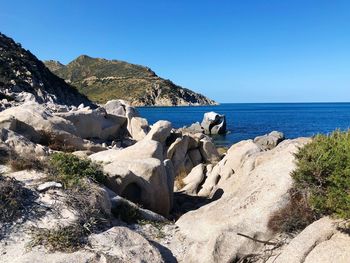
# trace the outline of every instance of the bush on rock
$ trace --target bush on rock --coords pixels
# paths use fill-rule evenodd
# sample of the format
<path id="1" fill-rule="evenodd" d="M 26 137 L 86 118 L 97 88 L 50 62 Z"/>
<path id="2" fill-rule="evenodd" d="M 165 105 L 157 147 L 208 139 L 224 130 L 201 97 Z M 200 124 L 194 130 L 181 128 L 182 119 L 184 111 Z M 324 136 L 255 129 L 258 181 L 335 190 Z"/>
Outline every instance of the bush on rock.
<path id="1" fill-rule="evenodd" d="M 329 135 L 317 135 L 310 144 L 307 145 L 296 154 L 297 164 L 297 168 L 292 174 L 297 189 L 306 190 L 309 194 L 309 202 L 312 207 L 319 216 L 332 215 L 346 219 L 350 218 L 350 130 L 346 132 L 342 132 L 338 130 Z"/>
<path id="2" fill-rule="evenodd" d="M 61 153 L 56 153 L 51 156 L 50 163 L 51 173 L 55 180 L 59 180 L 64 184 L 66 188 L 71 188 L 75 186 L 83 186 L 84 182 L 84 179 L 90 179 L 97 182 L 102 184 L 106 181 L 106 176 L 98 165 L 94 163 L 87 159 L 81 159 L 73 154 Z"/>

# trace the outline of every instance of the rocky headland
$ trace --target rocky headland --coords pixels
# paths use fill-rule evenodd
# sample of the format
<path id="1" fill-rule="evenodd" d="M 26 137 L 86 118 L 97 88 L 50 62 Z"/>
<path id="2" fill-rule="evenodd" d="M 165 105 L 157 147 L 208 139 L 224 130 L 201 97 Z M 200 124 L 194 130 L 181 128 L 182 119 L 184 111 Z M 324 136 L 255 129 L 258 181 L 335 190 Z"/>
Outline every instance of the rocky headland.
<path id="1" fill-rule="evenodd" d="M 158 76 L 150 68 L 117 60 L 110 60 L 98 58 L 93 58 L 86 55 L 81 55 L 66 65 L 64 65 L 57 61 L 50 60 L 43 63 L 55 74 L 63 79 L 68 83 L 72 85 L 94 102 L 103 104 L 112 99 L 122 99 L 127 101 L 134 106 L 181 106 L 216 105 L 216 102 L 200 94 L 175 84 L 171 81 Z"/>
<path id="2" fill-rule="evenodd" d="M 225 117 L 211 113 L 205 115 L 199 132 L 195 129 L 174 129 L 169 121 L 161 120 L 152 125 L 131 105 L 122 100 L 111 100 L 100 106 L 95 105 L 69 85 L 56 78 L 44 68 L 44 72 L 62 85 L 46 87 L 44 73 L 32 73 L 42 67 L 28 52 L 18 47 L 18 51 L 29 60 L 25 69 L 19 66 L 12 68 L 14 59 L 8 56 L 8 47 L 1 46 L 0 79 L 12 84 L 1 90 L 0 125 L 0 262 L 100 262 L 194 262 L 293 262 L 297 263 L 348 262 L 350 255 L 350 237 L 348 233 L 347 206 L 336 206 L 343 219 L 330 213 L 315 213 L 315 209 L 306 202 L 304 192 L 296 191 L 296 182 L 301 181 L 300 173 L 306 169 L 301 165 L 303 150 L 307 151 L 317 139 L 311 138 L 286 139 L 282 133 L 274 132 L 234 144 L 224 153 L 219 153 L 209 134 L 223 130 Z M 32 82 L 33 75 L 44 80 L 37 85 Z M 319 179 L 318 190 L 324 186 Z M 18 76 L 27 81 L 18 82 Z M 306 159 L 312 161 L 312 154 Z"/>

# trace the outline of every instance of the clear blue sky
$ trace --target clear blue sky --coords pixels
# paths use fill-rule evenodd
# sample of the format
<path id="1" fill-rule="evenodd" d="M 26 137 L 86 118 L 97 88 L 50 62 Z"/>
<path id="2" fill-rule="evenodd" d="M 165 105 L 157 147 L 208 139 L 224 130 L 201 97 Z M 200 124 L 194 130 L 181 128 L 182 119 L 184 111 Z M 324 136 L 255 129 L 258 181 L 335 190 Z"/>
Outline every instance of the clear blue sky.
<path id="1" fill-rule="evenodd" d="M 350 1 L 324 0 L 311 1 L 305 0 L 240 0 L 152 0 L 138 1 L 128 0 L 122 1 L 34 0 L 28 1 L 0 0 L 0 31 L 15 39 L 42 60 L 52 59 L 67 63 L 79 55 L 83 54 L 111 59 L 118 59 L 151 67 L 161 77 L 168 78 L 183 86 L 204 94 L 220 102 L 287 102 L 350 101 Z"/>

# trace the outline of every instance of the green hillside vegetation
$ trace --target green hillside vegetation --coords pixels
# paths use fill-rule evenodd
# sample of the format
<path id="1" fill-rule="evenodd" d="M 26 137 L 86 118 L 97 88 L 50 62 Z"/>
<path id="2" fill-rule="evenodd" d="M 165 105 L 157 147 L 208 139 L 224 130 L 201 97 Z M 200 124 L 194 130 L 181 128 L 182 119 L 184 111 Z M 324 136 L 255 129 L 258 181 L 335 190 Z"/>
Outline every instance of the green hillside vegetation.
<path id="1" fill-rule="evenodd" d="M 214 104 L 215 102 L 207 98 L 202 95 L 176 85 L 169 80 L 166 80 L 159 77 L 149 68 L 142 66 L 128 63 L 123 61 L 94 58 L 84 55 L 82 55 L 65 66 L 55 61 L 49 61 L 45 62 L 46 66 L 50 68 L 51 71 L 71 84 L 93 101 L 99 103 L 104 103 L 112 99 L 123 99 L 128 101 L 134 105 L 175 105 L 198 104 Z"/>

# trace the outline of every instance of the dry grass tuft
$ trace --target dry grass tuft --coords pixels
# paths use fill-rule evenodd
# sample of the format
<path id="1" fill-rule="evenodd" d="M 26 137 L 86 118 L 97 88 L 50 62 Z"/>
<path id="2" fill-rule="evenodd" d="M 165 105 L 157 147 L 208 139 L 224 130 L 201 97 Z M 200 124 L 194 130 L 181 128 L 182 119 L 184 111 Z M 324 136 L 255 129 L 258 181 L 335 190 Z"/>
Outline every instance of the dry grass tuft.
<path id="1" fill-rule="evenodd" d="M 175 178 L 175 182 L 174 182 L 177 189 L 179 190 L 186 186 L 186 185 L 183 180 L 187 175 L 187 172 L 183 169 L 181 169 L 179 173 Z"/>
<path id="2" fill-rule="evenodd" d="M 31 202 L 32 198 L 32 194 L 30 190 L 24 187 L 22 183 L 13 178 L 0 175 L 0 223 L 12 222 L 18 219 L 24 215 L 26 211 L 26 206 Z"/>
<path id="3" fill-rule="evenodd" d="M 307 201 L 306 195 L 294 189 L 291 189 L 289 193 L 290 197 L 289 202 L 285 206 L 278 210 L 273 213 L 269 219 L 268 226 L 272 231 L 277 232 L 294 233 L 302 230 L 314 221 L 316 220 L 314 212 L 311 208 Z"/>

